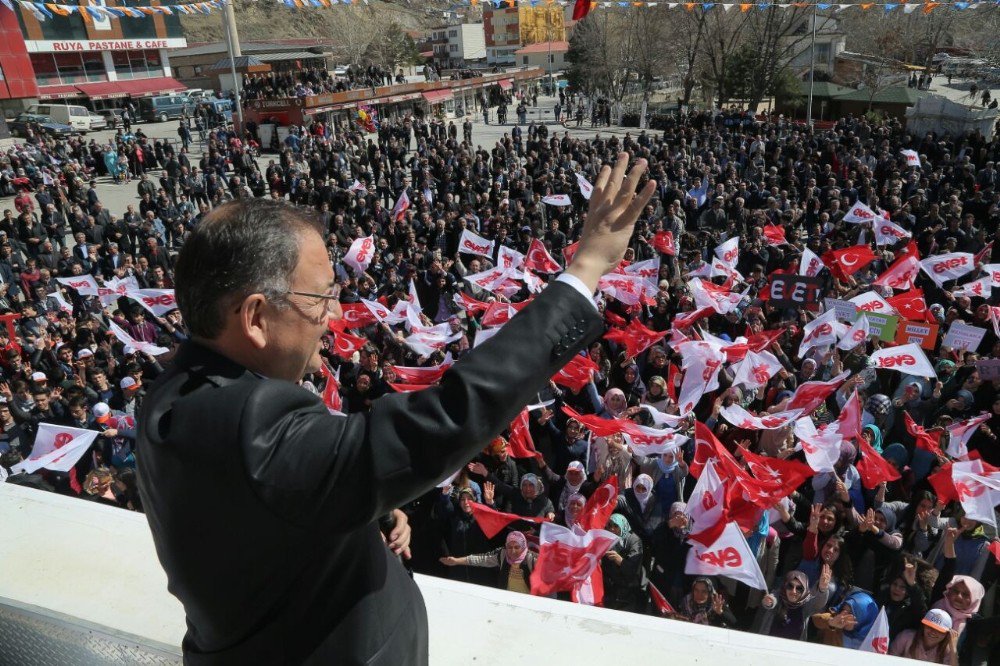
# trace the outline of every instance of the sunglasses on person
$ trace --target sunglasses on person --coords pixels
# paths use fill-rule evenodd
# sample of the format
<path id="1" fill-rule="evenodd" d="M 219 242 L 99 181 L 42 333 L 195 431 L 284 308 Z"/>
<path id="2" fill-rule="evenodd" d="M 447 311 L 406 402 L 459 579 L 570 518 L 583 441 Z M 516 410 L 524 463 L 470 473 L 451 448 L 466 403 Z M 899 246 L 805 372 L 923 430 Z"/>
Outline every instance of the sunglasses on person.
<path id="1" fill-rule="evenodd" d="M 785 588 L 792 591 L 801 593 L 805 591 L 805 587 L 800 584 L 792 582 L 788 582 L 790 583 L 786 583 Z"/>

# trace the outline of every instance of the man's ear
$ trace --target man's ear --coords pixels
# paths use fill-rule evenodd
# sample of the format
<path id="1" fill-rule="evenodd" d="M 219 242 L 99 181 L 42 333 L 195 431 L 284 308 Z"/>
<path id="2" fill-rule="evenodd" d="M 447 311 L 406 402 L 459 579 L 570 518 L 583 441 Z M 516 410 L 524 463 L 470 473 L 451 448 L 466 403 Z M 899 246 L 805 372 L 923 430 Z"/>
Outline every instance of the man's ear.
<path id="1" fill-rule="evenodd" d="M 238 316 L 240 330 L 253 347 L 262 349 L 267 346 L 270 321 L 268 317 L 266 297 L 262 294 L 256 293 L 246 297 L 239 306 Z"/>

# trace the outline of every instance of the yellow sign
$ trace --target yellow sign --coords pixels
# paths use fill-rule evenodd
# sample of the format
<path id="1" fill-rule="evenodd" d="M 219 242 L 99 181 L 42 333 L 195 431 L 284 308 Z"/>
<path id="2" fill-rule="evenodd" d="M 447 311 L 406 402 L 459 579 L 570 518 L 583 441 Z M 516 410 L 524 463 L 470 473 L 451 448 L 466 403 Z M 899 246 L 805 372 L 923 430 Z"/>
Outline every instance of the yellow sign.
<path id="1" fill-rule="evenodd" d="M 525 45 L 550 41 L 566 41 L 566 33 L 564 15 L 564 8 L 556 4 L 548 6 L 518 6 L 518 18 L 521 43 Z"/>

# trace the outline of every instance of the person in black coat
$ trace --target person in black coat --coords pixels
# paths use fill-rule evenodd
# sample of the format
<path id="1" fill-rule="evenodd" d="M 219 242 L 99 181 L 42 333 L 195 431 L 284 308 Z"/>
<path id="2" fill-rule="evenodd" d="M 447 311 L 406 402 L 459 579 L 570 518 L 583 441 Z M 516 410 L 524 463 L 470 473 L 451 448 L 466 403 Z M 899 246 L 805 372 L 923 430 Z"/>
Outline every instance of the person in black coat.
<path id="1" fill-rule="evenodd" d="M 311 663 L 420 665 L 428 663 L 427 616 L 417 587 L 397 558 L 407 547 L 408 535 L 395 529 L 384 538 L 378 519 L 428 491 L 466 463 L 548 384 L 549 378 L 602 332 L 604 326 L 591 298 L 600 278 L 621 261 L 635 221 L 656 187 L 650 181 L 634 196 L 646 163 L 641 159 L 625 181 L 628 156 L 622 153 L 613 171 L 606 166 L 597 180 L 579 248 L 570 267 L 486 343 L 456 362 L 436 385 L 421 391 L 378 398 L 370 414 L 332 415 L 317 395 L 295 384 L 306 374 L 320 371 L 322 342 L 330 321 L 340 318 L 339 291 L 320 225 L 309 211 L 273 200 L 239 200 L 215 208 L 194 230 L 177 259 L 176 301 L 193 337 L 179 347 L 173 366 L 156 380 L 141 408 L 136 455 L 141 499 L 170 591 L 182 601 L 188 627 L 182 646 L 187 663 Z"/>

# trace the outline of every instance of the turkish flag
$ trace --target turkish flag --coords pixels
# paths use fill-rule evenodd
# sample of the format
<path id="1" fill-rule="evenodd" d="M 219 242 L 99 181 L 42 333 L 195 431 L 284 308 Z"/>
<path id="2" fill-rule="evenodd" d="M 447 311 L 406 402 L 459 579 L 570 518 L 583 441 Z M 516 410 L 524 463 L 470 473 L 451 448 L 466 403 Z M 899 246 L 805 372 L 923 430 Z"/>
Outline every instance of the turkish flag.
<path id="1" fill-rule="evenodd" d="M 391 366 L 393 371 L 401 382 L 418 385 L 430 385 L 439 381 L 443 375 L 451 366 L 452 362 L 445 362 L 438 365 L 423 367 Z"/>
<path id="2" fill-rule="evenodd" d="M 784 226 L 768 224 L 763 227 L 763 234 L 769 245 L 778 246 L 786 244 L 786 231 Z"/>
<path id="3" fill-rule="evenodd" d="M 483 504 L 470 501 L 473 516 L 483 533 L 488 539 L 492 539 L 510 524 L 517 521 L 525 521 L 537 524 L 548 522 L 548 518 L 528 517 L 498 511 Z"/>
<path id="4" fill-rule="evenodd" d="M 672 232 L 666 231 L 660 231 L 654 235 L 652 245 L 657 251 L 665 255 L 676 256 L 676 249 Z"/>
<path id="5" fill-rule="evenodd" d="M 547 596 L 562 591 L 572 591 L 588 581 L 602 558 L 617 541 L 617 535 L 602 529 L 585 531 L 576 528 L 572 530 L 552 523 L 544 523 L 540 529 L 539 555 L 531 575 L 531 591 L 532 595 Z M 600 599 L 594 599 L 594 603 L 600 603 Z"/>
<path id="6" fill-rule="evenodd" d="M 780 329 L 768 330 L 747 336 L 747 346 L 749 350 L 758 353 L 762 352 L 772 345 L 786 330 L 784 327 Z"/>
<path id="7" fill-rule="evenodd" d="M 542 273 L 554 273 L 559 272 L 562 268 L 547 251 L 543 243 L 538 239 L 533 239 L 529 247 L 525 260 L 524 265 L 532 270 Z"/>
<path id="8" fill-rule="evenodd" d="M 476 299 L 460 291 L 454 295 L 454 302 L 467 312 L 471 317 L 480 312 L 486 311 L 490 304 Z"/>
<path id="9" fill-rule="evenodd" d="M 922 290 L 918 289 L 912 289 L 898 295 L 886 299 L 889 304 L 898 311 L 903 318 L 909 321 L 926 321 L 929 311 Z"/>
<path id="10" fill-rule="evenodd" d="M 591 0 L 575 0 L 572 18 L 575 22 L 581 20 L 587 16 L 592 7 Z"/>
<path id="11" fill-rule="evenodd" d="M 776 458 L 760 455 L 745 449 L 742 452 L 742 456 L 750 471 L 756 479 L 769 483 L 780 483 L 783 489 L 787 490 L 784 496 L 786 496 L 796 489 L 807 479 L 816 473 L 807 465 L 799 461 Z"/>
<path id="12" fill-rule="evenodd" d="M 988 547 L 989 552 L 992 553 L 996 561 L 1000 564 L 1000 541 L 992 541 Z"/>
<path id="13" fill-rule="evenodd" d="M 669 363 L 668 374 L 666 381 L 667 392 L 672 401 L 676 403 L 678 399 L 677 392 L 679 384 L 678 378 L 680 370 L 674 363 Z"/>
<path id="14" fill-rule="evenodd" d="M 701 319 L 711 315 L 711 313 L 715 311 L 713 307 L 709 306 L 705 306 L 689 312 L 680 312 L 675 315 L 672 325 L 673 329 L 685 329 L 692 326 Z"/>
<path id="15" fill-rule="evenodd" d="M 598 529 L 603 529 L 616 509 L 619 489 L 616 474 L 603 481 L 586 502 L 578 520 L 580 527 L 585 530 Z"/>
<path id="16" fill-rule="evenodd" d="M 579 241 L 574 242 L 563 247 L 562 253 L 567 266 L 571 263 L 573 257 L 579 246 Z"/>
<path id="17" fill-rule="evenodd" d="M 611 327 L 620 328 L 624 328 L 629 324 L 626 320 L 617 314 L 605 308 L 604 315 L 605 319 Z"/>
<path id="18" fill-rule="evenodd" d="M 918 426 L 909 414 L 904 409 L 904 421 L 907 432 L 915 438 L 917 447 L 935 454 L 941 453 L 940 440 L 942 433 L 940 430 L 933 433 L 928 433 L 923 426 Z"/>
<path id="19" fill-rule="evenodd" d="M 874 261 L 877 257 L 868 245 L 858 245 L 839 250 L 832 250 L 823 255 L 822 259 L 827 266 L 831 268 L 831 272 L 839 279 L 846 280 L 848 276 L 852 275 Z"/>
<path id="20" fill-rule="evenodd" d="M 432 385 L 426 384 L 420 384 L 400 383 L 386 382 L 396 393 L 406 393 L 420 391 L 428 388 Z"/>
<path id="21" fill-rule="evenodd" d="M 723 480 L 732 476 L 732 470 L 739 469 L 739 465 L 732 455 L 705 424 L 695 421 L 695 450 L 694 457 L 690 465 L 690 474 L 696 478 L 700 477 L 703 468 L 709 460 L 716 458 L 718 463 L 716 471 Z"/>
<path id="22" fill-rule="evenodd" d="M 337 355 L 346 360 L 352 360 L 353 354 L 363 348 L 367 342 L 367 338 L 353 335 L 342 330 L 338 330 L 333 326 L 334 322 L 330 322 L 330 329 L 334 334 L 334 346 L 333 350 Z"/>
<path id="23" fill-rule="evenodd" d="M 597 372 L 599 369 L 595 363 L 587 356 L 581 355 L 576 355 L 561 369 L 551 378 L 556 384 L 569 388 L 576 391 L 582 390 L 590 381 L 592 373 Z"/>
<path id="24" fill-rule="evenodd" d="M 836 427 L 841 436 L 845 438 L 852 438 L 859 442 L 862 440 L 862 409 L 857 390 L 855 390 L 842 409 L 836 421 Z"/>
<path id="25" fill-rule="evenodd" d="M 508 440 L 511 456 L 515 458 L 535 458 L 542 459 L 542 455 L 536 451 L 530 432 L 528 417 L 528 409 L 523 409 L 509 426 L 510 436 Z"/>
<path id="26" fill-rule="evenodd" d="M 860 450 L 861 456 L 855 466 L 860 475 L 864 487 L 870 490 L 875 488 L 879 483 L 891 481 L 901 478 L 900 474 L 891 463 L 883 458 L 866 440 L 862 439 L 860 443 Z"/>
<path id="27" fill-rule="evenodd" d="M 666 616 L 676 614 L 676 611 L 659 590 L 651 583 L 649 583 L 648 587 L 651 599 L 655 607 L 660 614 Z M 997 556 L 999 562 L 1000 560 L 1000 556 Z M 999 544 L 1000 542 L 995 542 Z"/>
<path id="28" fill-rule="evenodd" d="M 952 479 L 952 471 L 953 462 L 949 462 L 941 466 L 937 472 L 928 476 L 927 479 L 932 487 L 939 502 L 945 504 L 950 502 L 960 500 Z"/>
<path id="29" fill-rule="evenodd" d="M 846 371 L 828 381 L 811 381 L 800 385 L 786 405 L 785 410 L 801 409 L 804 416 L 811 413 L 821 404 L 846 380 L 850 373 Z"/>
<path id="30" fill-rule="evenodd" d="M 377 323 L 377 319 L 368 307 L 360 302 L 357 303 L 344 303 L 340 305 L 343 313 L 342 321 L 346 322 L 347 328 L 354 329 L 359 329 Z"/>
<path id="31" fill-rule="evenodd" d="M 583 415 L 577 412 L 567 405 L 562 405 L 561 409 L 569 417 L 578 421 L 589 430 L 594 436 L 601 437 L 605 437 L 622 432 L 628 432 L 635 424 L 629 420 L 616 418 L 606 419 L 593 414 Z"/>
<path id="32" fill-rule="evenodd" d="M 517 312 L 509 304 L 496 301 L 489 304 L 483 315 L 481 322 L 484 327 L 490 327 L 499 326 L 507 322 Z"/>
<path id="33" fill-rule="evenodd" d="M 626 349 L 626 357 L 633 358 L 666 336 L 667 331 L 656 332 L 646 327 L 637 319 L 633 319 L 625 329 L 611 329 L 602 337 L 623 345 Z"/>
<path id="34" fill-rule="evenodd" d="M 323 402 L 331 412 L 343 412 L 343 408 L 342 397 L 340 393 L 340 385 L 338 379 L 338 375 L 333 372 L 325 362 L 320 366 L 320 373 L 326 380 L 322 395 Z"/>
<path id="35" fill-rule="evenodd" d="M 974 254 L 974 262 L 977 264 L 982 263 L 985 257 L 992 252 L 993 241 L 991 241 L 985 245 L 983 249 L 978 252 Z"/>

